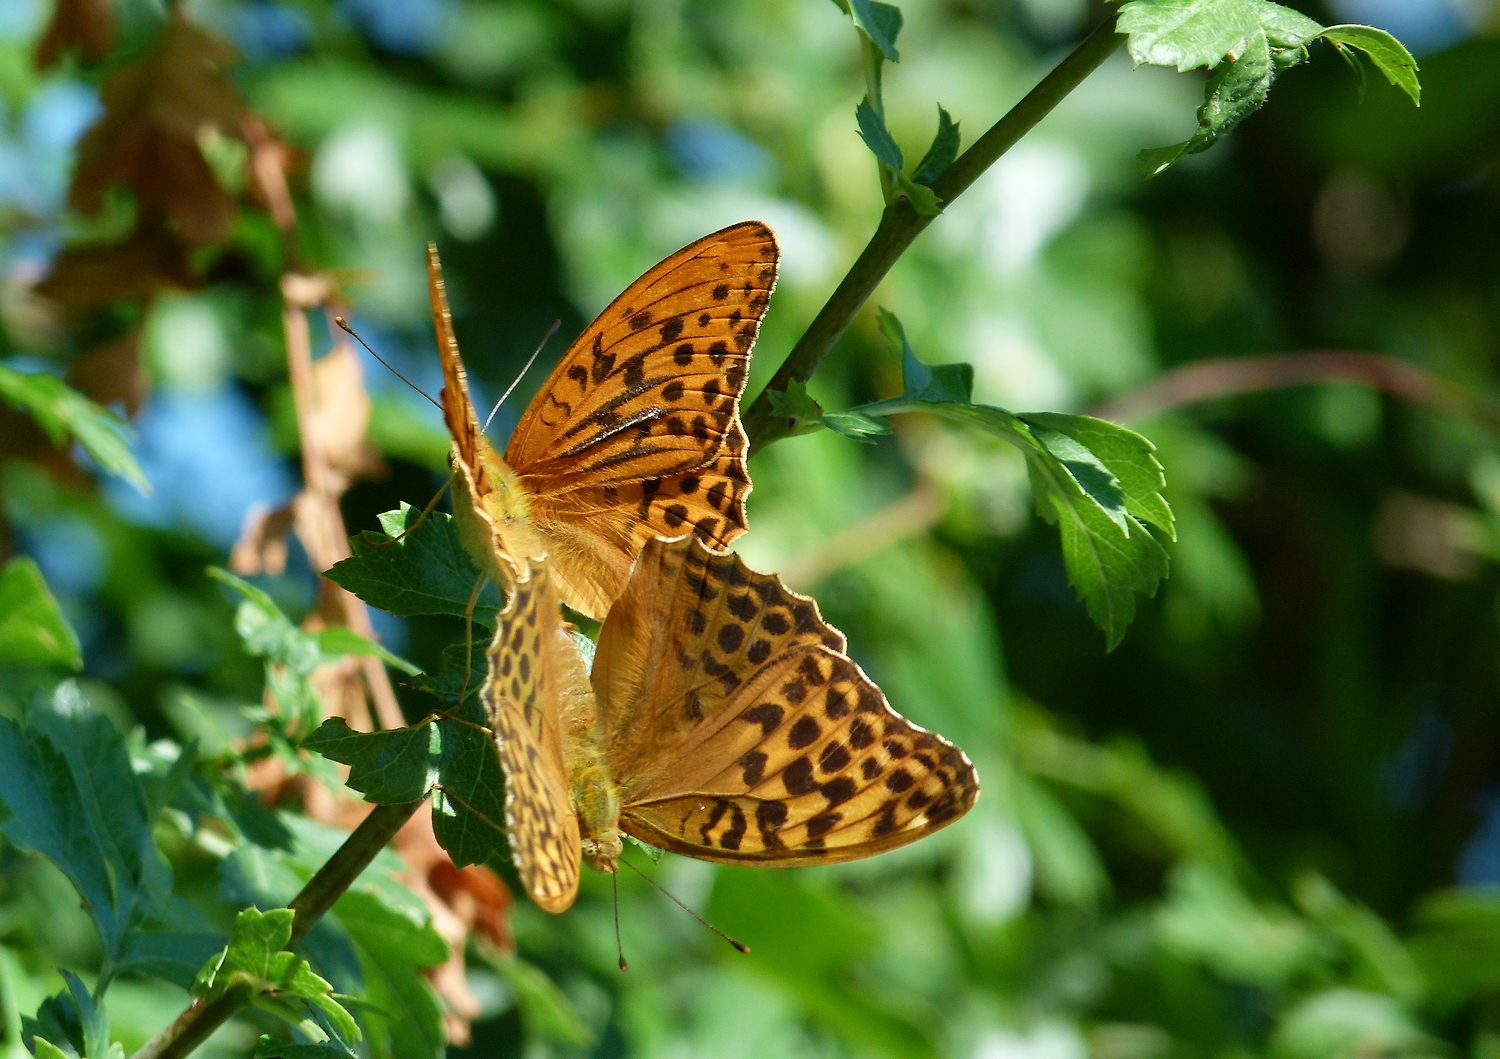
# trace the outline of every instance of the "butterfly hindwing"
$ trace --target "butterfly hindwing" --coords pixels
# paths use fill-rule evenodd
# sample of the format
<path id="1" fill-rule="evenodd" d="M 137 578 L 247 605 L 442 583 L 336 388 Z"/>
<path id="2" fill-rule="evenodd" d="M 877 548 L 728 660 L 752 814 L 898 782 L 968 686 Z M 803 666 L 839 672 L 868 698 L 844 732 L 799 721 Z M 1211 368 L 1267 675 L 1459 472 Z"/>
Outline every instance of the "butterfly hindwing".
<path id="1" fill-rule="evenodd" d="M 621 829 L 649 843 L 702 859 L 792 865 L 854 859 L 906 844 L 959 818 L 977 798 L 978 780 L 968 759 L 952 744 L 902 718 L 843 651 L 843 637 L 820 620 L 814 602 L 787 590 L 777 578 L 752 572 L 733 554 L 714 553 L 692 537 L 647 544 L 628 586 L 602 631 L 594 670 L 607 759 L 621 789 Z"/>
<path id="2" fill-rule="evenodd" d="M 562 624 L 557 599 L 543 564 L 530 562 L 530 579 L 516 582 L 507 606 L 498 616 L 495 636 L 487 652 L 488 673 L 480 694 L 492 728 L 506 780 L 506 831 L 517 873 L 537 905 L 552 913 L 570 907 L 576 895 L 580 868 L 580 828 L 568 795 L 568 777 L 563 740 L 563 723 L 572 697 L 589 694 L 578 653 Z"/>

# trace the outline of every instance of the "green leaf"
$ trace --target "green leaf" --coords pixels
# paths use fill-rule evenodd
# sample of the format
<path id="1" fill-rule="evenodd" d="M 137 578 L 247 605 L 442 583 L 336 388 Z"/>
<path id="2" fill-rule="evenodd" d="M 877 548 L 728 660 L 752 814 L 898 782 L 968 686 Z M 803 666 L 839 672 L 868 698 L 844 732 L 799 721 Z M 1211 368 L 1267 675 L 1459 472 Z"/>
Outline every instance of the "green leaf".
<path id="1" fill-rule="evenodd" d="M 342 718 L 330 718 L 301 742 L 303 748 L 350 766 L 351 770 L 346 782 L 349 787 L 365 795 L 367 801 L 382 804 L 404 804 L 422 799 L 438 780 L 441 745 L 439 727 L 431 722 L 411 727 L 377 732 L 361 733 L 351 730 Z"/>
<path id="2" fill-rule="evenodd" d="M 463 617 L 481 573 L 466 554 L 451 515 L 434 512 L 412 530 L 421 512 L 404 503 L 399 510 L 381 515 L 385 536 L 359 534 L 350 539 L 354 555 L 331 568 L 324 575 L 375 607 L 400 616 L 437 613 Z M 501 599 L 494 584 L 486 584 L 474 606 L 473 620 L 492 628 Z"/>
<path id="3" fill-rule="evenodd" d="M 0 717 L 0 830 L 18 849 L 47 857 L 69 877 L 99 931 L 106 953 L 112 960 L 120 952 L 122 940 L 146 901 L 170 892 L 170 873 L 154 847 L 144 796 L 119 733 L 107 719 L 94 713 L 70 681 L 58 687 L 51 705 L 28 710 L 25 727 Z"/>
<path id="4" fill-rule="evenodd" d="M 1112 422 L 1092 417 L 1059 413 L 1029 413 L 1020 417 L 1034 427 L 1043 427 L 1068 437 L 1088 451 L 1118 483 L 1124 494 L 1126 512 L 1136 519 L 1154 526 L 1176 539 L 1173 512 L 1161 492 L 1166 484 L 1164 469 L 1155 456 L 1155 445 L 1142 435 Z"/>
<path id="5" fill-rule="evenodd" d="M 912 179 L 921 184 L 930 185 L 950 166 L 957 156 L 960 145 L 959 123 L 953 121 L 947 111 L 940 104 L 938 108 L 939 117 L 938 130 L 930 147 L 919 163 Z"/>
<path id="6" fill-rule="evenodd" d="M 434 834 L 457 868 L 476 863 L 494 869 L 511 884 L 518 886 L 505 831 L 505 782 L 497 751 L 489 734 L 472 726 L 488 724 L 476 699 L 470 699 L 453 713 L 468 724 L 443 721 L 439 788 L 434 792 L 432 807 Z"/>
<path id="7" fill-rule="evenodd" d="M 82 668 L 81 650 L 77 635 L 63 616 L 36 563 L 29 558 L 19 557 L 8 562 L 0 571 L 0 663 L 65 667 L 76 671 Z"/>
<path id="8" fill-rule="evenodd" d="M 1036 508 L 1044 519 L 1059 526 L 1069 578 L 1096 623 L 1104 630 L 1110 650 L 1117 646 L 1134 615 L 1136 593 L 1153 594 L 1169 568 L 1166 552 L 1146 527 L 1146 522 L 1174 534 L 1171 511 L 1160 491 L 1165 483 L 1150 442 L 1134 432 L 1088 417 L 1048 414 L 1020 417 L 1002 409 L 970 403 L 973 369 L 967 364 L 928 366 L 918 360 L 895 313 L 880 309 L 880 328 L 903 357 L 904 395 L 851 409 L 850 413 L 874 418 L 918 410 L 982 429 L 1014 444 L 1026 455 Z"/>
<path id="9" fill-rule="evenodd" d="M 895 313 L 880 306 L 878 313 L 880 330 L 903 357 L 903 399 L 923 401 L 968 403 L 972 394 L 973 367 L 967 364 L 927 366 L 917 358 L 907 338 L 903 325 Z"/>
<path id="10" fill-rule="evenodd" d="M 203 964 L 225 946 L 226 940 L 222 934 L 204 932 L 151 930 L 132 932 L 126 936 L 118 965 L 118 970 L 158 977 L 186 989 L 190 987 Z"/>
<path id="11" fill-rule="evenodd" d="M 826 428 L 854 440 L 867 441 L 872 436 L 890 434 L 892 429 L 885 422 L 859 412 L 825 412 L 816 400 L 807 393 L 807 383 L 794 379 L 789 382 L 787 391 L 768 390 L 773 415 L 784 417 L 793 422 L 788 436 L 795 436 Z"/>
<path id="12" fill-rule="evenodd" d="M 436 697 L 447 704 L 456 705 L 460 699 L 469 700 L 477 693 L 483 682 L 485 674 L 485 643 L 481 638 L 472 642 L 451 644 L 443 649 L 439 671 L 435 677 L 423 674 L 413 679 L 409 685 Z"/>
<path id="13" fill-rule="evenodd" d="M 390 666 L 412 676 L 420 674 L 422 670 L 412 663 L 393 654 L 383 647 L 346 626 L 332 626 L 319 631 L 315 636 L 321 652 L 324 656 L 331 657 L 349 655 L 377 657 Z"/>
<path id="14" fill-rule="evenodd" d="M 369 894 L 351 889 L 334 907 L 358 954 L 370 1009 L 363 1014 L 370 1050 L 375 1059 L 442 1059 L 446 1050 L 442 1006 L 423 972 L 449 960 L 449 947 L 425 919 L 419 922 L 394 910 Z"/>
<path id="15" fill-rule="evenodd" d="M 1167 553 L 1145 527 L 1136 522 L 1129 534 L 1123 533 L 1110 512 L 1055 472 L 1059 464 L 1033 458 L 1027 461 L 1039 514 L 1059 527 L 1068 579 L 1084 602 L 1091 618 L 1105 633 L 1109 651 L 1118 646 L 1135 614 L 1135 594 L 1154 595 L 1159 582 L 1168 575 L 1169 563 Z"/>
<path id="16" fill-rule="evenodd" d="M 311 1043 L 289 1042 L 266 1035 L 259 1037 L 252 1059 L 356 1059 L 357 1054 L 333 1041 Z"/>
<path id="17" fill-rule="evenodd" d="M 1386 31 L 1364 25 L 1338 25 L 1323 30 L 1321 36 L 1330 41 L 1342 52 L 1347 48 L 1357 49 L 1370 59 L 1390 83 L 1405 91 L 1415 105 L 1420 106 L 1420 84 L 1417 76 L 1419 68 L 1415 59 L 1400 41 Z"/>
<path id="18" fill-rule="evenodd" d="M 882 119 L 866 97 L 857 107 L 856 115 L 860 136 L 880 163 L 895 172 L 900 172 L 904 163 L 902 151 L 891 136 Z"/>
<path id="19" fill-rule="evenodd" d="M 812 432 L 825 426 L 823 408 L 807 393 L 807 384 L 801 380 L 791 379 L 786 391 L 767 390 L 773 415 L 791 420 L 790 437 Z"/>
<path id="20" fill-rule="evenodd" d="M 308 675 L 324 660 L 318 638 L 299 628 L 288 619 L 270 597 L 257 587 L 221 568 L 211 567 L 207 570 L 211 577 L 231 587 L 244 598 L 236 613 L 235 628 L 250 654 L 285 665 L 296 674 Z"/>
<path id="21" fill-rule="evenodd" d="M 1324 32 L 1319 24 L 1296 11 L 1265 0 L 1133 0 L 1122 7 L 1117 20 L 1117 31 L 1127 35 L 1127 49 L 1135 62 L 1176 68 L 1179 72 L 1201 67 L 1218 70 L 1205 86 L 1205 101 L 1198 111 L 1199 128 L 1193 137 L 1179 144 L 1141 151 L 1137 165 L 1147 176 L 1160 174 L 1186 155 L 1205 151 L 1263 104 L 1277 75 L 1307 58 L 1306 45 Z"/>
<path id="22" fill-rule="evenodd" d="M 897 170 L 894 175 L 898 187 L 911 203 L 917 213 L 927 216 L 938 216 L 942 211 L 940 200 L 927 185 L 915 182 L 903 172 Z"/>
<path id="23" fill-rule="evenodd" d="M 1127 49 L 1134 63 L 1174 67 L 1180 72 L 1202 67 L 1213 68 L 1227 58 L 1233 61 L 1243 54 L 1258 34 L 1279 48 L 1301 47 L 1322 33 L 1321 25 L 1293 10 L 1265 0 L 1133 0 L 1121 7 L 1116 24 L 1117 32 L 1127 35 Z"/>
<path id="24" fill-rule="evenodd" d="M 236 918 L 227 947 L 206 962 L 194 981 L 192 993 L 210 1003 L 233 989 L 248 989 L 258 1006 L 296 1024 L 301 1021 L 299 1006 L 289 1001 L 302 1001 L 302 1006 L 325 1017 L 345 1042 L 360 1039 L 360 1030 L 352 1015 L 334 998 L 332 985 L 312 971 L 306 960 L 287 950 L 295 914 L 286 907 L 263 912 L 253 907 L 242 910 Z"/>
<path id="25" fill-rule="evenodd" d="M 30 414 L 54 445 L 61 446 L 71 435 L 103 470 L 129 480 L 142 494 L 150 494 L 151 487 L 131 449 L 135 437 L 128 425 L 117 416 L 89 400 L 55 376 L 45 372 L 26 374 L 0 363 L 0 399 Z"/>
<path id="26" fill-rule="evenodd" d="M 43 1001 L 35 1018 L 23 1018 L 23 1040 L 32 1046 L 39 1059 L 45 1056 L 62 1056 L 68 1059 L 124 1059 L 123 1045 L 111 1042 L 110 1023 L 102 1003 L 97 1002 L 77 976 L 69 970 L 61 970 L 66 988 Z"/>
<path id="27" fill-rule="evenodd" d="M 515 996 L 527 1028 L 542 1038 L 570 1048 L 590 1048 L 596 1043 L 595 1036 L 567 996 L 542 970 L 523 960 L 513 957 L 493 961 L 492 965 Z"/>
<path id="28" fill-rule="evenodd" d="M 897 38 L 903 26 L 902 12 L 894 5 L 872 0 L 836 0 L 841 8 L 850 13 L 855 23 L 881 52 L 884 58 L 892 62 L 899 62 L 899 54 L 895 46 Z"/>

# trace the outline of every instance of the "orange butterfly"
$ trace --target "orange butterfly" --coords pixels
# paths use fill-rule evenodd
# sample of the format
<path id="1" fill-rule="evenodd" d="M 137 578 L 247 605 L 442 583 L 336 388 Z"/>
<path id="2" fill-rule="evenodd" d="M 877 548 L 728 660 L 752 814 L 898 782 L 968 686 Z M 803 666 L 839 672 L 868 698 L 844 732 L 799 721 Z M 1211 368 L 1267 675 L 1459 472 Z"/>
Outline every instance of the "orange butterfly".
<path id="1" fill-rule="evenodd" d="M 454 442 L 455 516 L 465 546 L 492 578 L 508 584 L 512 565 L 524 571 L 526 559 L 548 556 L 557 592 L 565 603 L 590 617 L 602 618 L 624 587 L 633 559 L 654 536 L 693 532 L 714 547 L 724 547 L 745 531 L 744 499 L 750 490 L 739 407 L 750 353 L 775 284 L 779 253 L 773 232 L 760 222 L 743 222 L 700 239 L 657 264 L 610 304 L 568 349 L 515 427 L 503 460 L 485 438 L 468 391 L 435 248 L 429 244 L 429 271 L 435 326 L 445 382 L 440 401 Z"/>
<path id="2" fill-rule="evenodd" d="M 846 654 L 844 636 L 821 620 L 815 602 L 691 536 L 647 542 L 600 632 L 591 676 L 563 620 L 547 563 L 530 559 L 527 579 L 516 583 L 487 653 L 487 677 L 480 691 L 506 777 L 506 829 L 514 864 L 531 898 L 547 912 L 563 912 L 576 896 L 583 857 L 607 874 L 616 872 L 624 835 L 701 860 L 774 866 L 824 864 L 866 857 L 912 842 L 957 820 L 975 803 L 979 784 L 971 762 L 956 746 L 904 719 Z"/>

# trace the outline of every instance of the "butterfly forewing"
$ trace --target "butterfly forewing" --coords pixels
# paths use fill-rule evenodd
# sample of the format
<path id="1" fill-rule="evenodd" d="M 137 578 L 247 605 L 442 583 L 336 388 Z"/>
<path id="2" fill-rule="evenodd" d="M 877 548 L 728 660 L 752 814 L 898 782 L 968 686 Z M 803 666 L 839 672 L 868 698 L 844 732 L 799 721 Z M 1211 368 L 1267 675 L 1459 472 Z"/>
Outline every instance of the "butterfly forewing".
<path id="1" fill-rule="evenodd" d="M 787 590 L 777 578 L 751 572 L 733 555 L 712 553 L 694 538 L 649 543 L 601 635 L 594 674 L 607 758 L 621 790 L 623 830 L 650 843 L 703 859 L 791 865 L 853 859 L 905 844 L 954 821 L 971 807 L 979 791 L 974 769 L 960 750 L 895 713 L 877 688 L 843 652 L 843 637 L 822 622 L 812 601 Z"/>
<path id="2" fill-rule="evenodd" d="M 751 487 L 745 467 L 746 440 L 739 418 L 739 398 L 745 384 L 750 352 L 776 280 L 778 248 L 769 227 L 748 221 L 706 237 L 675 253 L 646 273 L 602 312 L 565 354 L 519 422 L 505 455 L 530 497 L 532 518 L 545 536 L 568 603 L 600 617 L 622 589 L 637 550 L 653 536 L 696 532 L 717 546 L 726 545 L 745 530 L 744 499 Z"/>
<path id="3" fill-rule="evenodd" d="M 563 721 L 574 698 L 590 694 L 580 658 L 561 622 L 558 602 L 543 563 L 529 563 L 530 579 L 516 583 L 507 607 L 498 615 L 496 633 L 487 653 L 488 673 L 480 694 L 492 728 L 506 780 L 506 830 L 516 870 L 533 900 L 546 911 L 559 912 L 570 906 L 576 896 L 580 865 L 580 828 L 570 801 L 563 738 Z"/>
<path id="4" fill-rule="evenodd" d="M 445 423 L 455 443 L 460 460 L 471 469 L 471 474 L 482 473 L 479 446 L 485 443 L 470 394 L 465 370 L 459 355 L 443 278 L 435 244 L 429 243 L 427 247 L 429 284 L 435 331 L 444 381 L 440 396 Z"/>
<path id="5" fill-rule="evenodd" d="M 534 476 L 557 488 L 618 483 L 685 472 L 710 462 L 738 421 L 737 399 L 744 385 L 749 355 L 776 279 L 778 248 L 769 227 L 747 221 L 702 238 L 660 262 L 615 299 L 568 349 L 515 429 L 505 458 L 522 476 Z"/>

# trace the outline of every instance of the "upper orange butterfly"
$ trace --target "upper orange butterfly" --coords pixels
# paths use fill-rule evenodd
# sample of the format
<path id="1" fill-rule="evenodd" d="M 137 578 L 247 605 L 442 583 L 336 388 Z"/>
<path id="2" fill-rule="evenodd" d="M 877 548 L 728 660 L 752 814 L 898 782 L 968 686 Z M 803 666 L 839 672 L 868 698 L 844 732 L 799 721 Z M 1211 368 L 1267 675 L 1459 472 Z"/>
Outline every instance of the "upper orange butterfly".
<path id="1" fill-rule="evenodd" d="M 547 556 L 561 601 L 590 617 L 602 618 L 623 590 L 633 561 L 649 539 L 692 531 L 711 547 L 723 548 L 745 531 L 744 499 L 750 490 L 739 407 L 751 350 L 774 287 L 779 253 L 773 232 L 760 222 L 743 222 L 702 238 L 668 257 L 639 278 L 589 325 L 563 356 L 517 424 L 502 460 L 482 433 L 457 347 L 436 249 L 429 243 L 429 271 L 435 326 L 445 383 L 441 396 L 446 423 L 454 439 L 455 515 L 464 544 L 489 575 L 504 583 L 530 559 Z"/>

